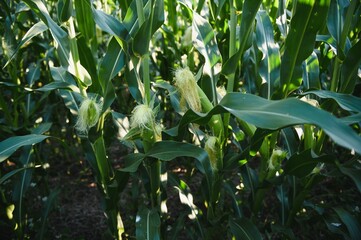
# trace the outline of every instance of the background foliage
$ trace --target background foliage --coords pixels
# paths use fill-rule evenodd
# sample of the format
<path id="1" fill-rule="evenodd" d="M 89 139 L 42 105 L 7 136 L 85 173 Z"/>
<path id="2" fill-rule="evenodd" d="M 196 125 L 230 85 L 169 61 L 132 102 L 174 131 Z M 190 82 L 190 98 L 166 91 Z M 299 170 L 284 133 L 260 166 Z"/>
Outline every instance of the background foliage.
<path id="1" fill-rule="evenodd" d="M 107 0 L 64 0 L 56 1 L 28 0 L 18 1 L 0 0 L 1 39 L 0 102 L 0 239 L 53 239 L 51 228 L 53 212 L 62 207 L 58 200 L 64 197 L 67 187 L 56 187 L 52 182 L 54 169 L 68 168 L 69 163 L 87 161 L 82 166 L 91 170 L 98 192 L 101 205 L 107 219 L 107 231 L 103 233 L 103 239 L 295 239 L 328 238 L 361 239 L 360 210 L 361 171 L 360 167 L 361 141 L 360 133 L 361 113 L 360 87 L 361 57 L 361 5 L 359 0 L 221 0 L 217 1 L 187 0 Z M 202 108 L 194 109 L 182 91 L 175 73 L 183 68 L 190 71 L 197 82 L 192 88 Z M 81 103 L 90 98 L 99 106 L 95 124 L 79 130 L 77 121 L 84 112 Z M 135 124 L 136 105 L 151 109 L 150 119 L 142 125 Z"/>

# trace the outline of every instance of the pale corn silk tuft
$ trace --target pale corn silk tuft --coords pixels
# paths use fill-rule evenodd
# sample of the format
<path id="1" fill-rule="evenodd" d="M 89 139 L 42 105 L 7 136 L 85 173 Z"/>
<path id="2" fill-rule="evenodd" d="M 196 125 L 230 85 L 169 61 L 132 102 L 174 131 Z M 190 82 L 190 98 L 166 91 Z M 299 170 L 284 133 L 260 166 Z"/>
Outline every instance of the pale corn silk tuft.
<path id="1" fill-rule="evenodd" d="M 202 108 L 201 107 L 201 103 L 197 88 L 198 88 L 197 83 L 195 77 L 188 67 L 184 68 L 180 68 L 175 71 L 175 83 L 179 92 L 180 92 L 181 97 L 181 101 L 179 102 L 183 103 L 186 102 L 191 109 L 198 112 L 201 112 Z"/>
<path id="2" fill-rule="evenodd" d="M 132 112 L 131 121 L 131 127 L 133 128 L 138 127 L 142 129 L 146 128 L 147 129 L 151 129 L 154 125 L 155 121 L 155 117 L 152 108 L 145 104 L 139 104 L 141 105 L 137 105 Z"/>
<path id="3" fill-rule="evenodd" d="M 75 125 L 75 128 L 80 132 L 86 132 L 92 127 L 96 125 L 99 119 L 102 108 L 101 103 L 99 103 L 93 98 L 85 98 L 82 102 L 79 109 L 77 121 Z"/>

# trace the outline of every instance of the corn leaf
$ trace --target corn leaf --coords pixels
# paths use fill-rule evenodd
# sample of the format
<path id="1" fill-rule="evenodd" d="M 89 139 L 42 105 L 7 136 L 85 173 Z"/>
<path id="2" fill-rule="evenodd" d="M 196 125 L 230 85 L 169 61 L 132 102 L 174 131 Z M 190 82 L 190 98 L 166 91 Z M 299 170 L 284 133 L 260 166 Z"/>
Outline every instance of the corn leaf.
<path id="1" fill-rule="evenodd" d="M 274 42 L 273 27 L 271 21 L 266 11 L 262 10 L 257 13 L 256 17 L 257 21 L 256 36 L 257 45 L 258 49 L 262 52 L 262 59 L 259 66 L 259 72 L 262 78 L 263 82 L 267 82 L 267 98 L 270 99 L 272 95 L 275 82 L 279 81 L 280 73 L 280 54 L 278 45 Z"/>
<path id="2" fill-rule="evenodd" d="M 262 0 L 246 0 L 243 5 L 243 9 L 242 13 L 240 31 L 240 46 L 236 54 L 235 54 L 228 59 L 223 66 L 222 73 L 226 76 L 232 74 L 236 71 L 238 64 L 239 60 L 241 59 L 244 52 L 246 50 L 251 46 L 249 39 L 251 35 L 254 25 L 255 17 L 262 2 Z"/>
<path id="3" fill-rule="evenodd" d="M 353 180 L 359 191 L 360 193 L 361 191 L 361 170 L 356 168 L 352 168 L 340 166 L 339 168 L 341 172 L 349 177 Z"/>
<path id="4" fill-rule="evenodd" d="M 48 29 L 48 27 L 42 22 L 38 22 L 31 27 L 23 37 L 21 41 L 18 44 L 13 54 L 9 59 L 4 66 L 4 68 L 13 60 L 16 55 L 16 54 L 20 48 L 30 41 L 32 38 L 42 33 Z"/>
<path id="5" fill-rule="evenodd" d="M 318 156 L 310 149 L 308 149 L 298 154 L 299 153 L 297 153 L 291 156 L 291 157 L 286 163 L 284 170 L 285 174 L 292 175 L 296 176 L 300 178 L 304 177 L 311 173 L 314 168 L 316 167 L 319 162 L 334 162 L 335 158 L 335 157 L 327 155 Z"/>
<path id="6" fill-rule="evenodd" d="M 60 27 L 57 25 L 55 21 L 51 18 L 47 9 L 44 3 L 40 0 L 24 0 L 24 1 L 37 15 L 47 26 L 49 29 L 55 41 L 56 41 L 58 45 L 57 49 L 59 57 L 59 59 L 61 62 L 63 66 L 67 66 L 71 63 L 70 58 L 70 45 L 67 33 Z"/>
<path id="7" fill-rule="evenodd" d="M 79 30 L 83 35 L 86 40 L 87 43 L 91 42 L 89 41 L 91 40 L 95 41 L 95 30 L 96 32 L 95 26 L 95 22 L 92 16 L 91 1 L 89 0 L 75 0 L 74 3 L 75 4 L 76 20 L 77 21 Z"/>
<path id="8" fill-rule="evenodd" d="M 235 93 L 228 93 L 222 100 L 222 101 L 207 114 L 196 113 L 189 109 L 182 118 L 177 128 L 178 133 L 184 129 L 188 124 L 192 122 L 200 124 L 207 124 L 212 115 L 228 112 L 232 114 L 236 117 L 256 126 L 261 128 L 274 130 L 296 125 L 305 124 L 312 124 L 320 127 L 338 144 L 349 149 L 354 149 L 357 153 L 361 153 L 361 137 L 356 134 L 350 127 L 346 125 L 339 119 L 327 112 L 314 107 L 309 104 L 294 98 L 275 101 L 265 99 L 251 94 Z M 170 133 L 175 130 L 171 130 Z"/>
<path id="9" fill-rule="evenodd" d="M 37 134 L 30 134 L 28 135 L 11 137 L 1 142 L 0 143 L 0 162 L 4 161 L 5 160 L 9 157 L 18 149 L 23 146 L 26 146 L 36 144 L 44 140 L 50 136 L 41 135 Z"/>
<path id="10" fill-rule="evenodd" d="M 302 94 L 303 95 L 313 94 L 321 98 L 333 99 L 334 100 L 339 104 L 339 106 L 345 110 L 350 112 L 361 113 L 361 99 L 352 95 L 348 94 L 338 93 L 330 91 L 322 90 L 318 90 L 316 91 L 309 91 Z"/>
<path id="11" fill-rule="evenodd" d="M 230 219 L 229 223 L 230 229 L 236 240 L 260 240 L 263 238 L 262 237 L 256 226 L 250 221 L 245 218 L 240 218 L 238 219 Z"/>
<path id="12" fill-rule="evenodd" d="M 341 68 L 341 88 L 340 92 L 345 93 L 351 93 L 355 90 L 354 89 L 358 76 L 357 76 L 361 62 L 361 40 L 360 40 L 353 46 L 352 46 L 348 52 L 344 61 Z"/>
<path id="13" fill-rule="evenodd" d="M 340 218 L 344 224 L 347 228 L 350 235 L 350 239 L 361 239 L 361 227 L 358 220 L 346 210 L 340 207 L 335 207 L 333 208 Z"/>
<path id="14" fill-rule="evenodd" d="M 284 97 L 288 95 L 288 93 L 293 91 L 301 85 L 302 79 L 302 63 L 312 52 L 314 48 L 314 44 L 318 30 L 324 25 L 327 15 L 330 0 L 317 1 L 313 0 L 301 0 L 297 1 L 295 13 L 292 18 L 289 32 L 286 39 L 285 46 L 285 50 L 281 60 L 281 73 L 280 79 L 282 96 Z"/>
<path id="15" fill-rule="evenodd" d="M 154 209 L 150 210 L 145 208 L 141 208 L 137 214 L 136 229 L 136 239 L 143 240 L 151 239 L 154 240 L 160 240 L 160 218 L 158 212 Z"/>

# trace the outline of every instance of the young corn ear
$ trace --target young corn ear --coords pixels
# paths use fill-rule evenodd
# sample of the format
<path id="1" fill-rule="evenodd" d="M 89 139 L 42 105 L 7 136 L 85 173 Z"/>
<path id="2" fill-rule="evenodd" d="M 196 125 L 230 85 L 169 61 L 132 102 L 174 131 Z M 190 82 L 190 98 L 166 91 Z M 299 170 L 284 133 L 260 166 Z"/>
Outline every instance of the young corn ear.
<path id="1" fill-rule="evenodd" d="M 197 83 L 195 77 L 188 67 L 185 68 L 180 68 L 175 71 L 175 83 L 179 92 L 180 92 L 181 98 L 180 102 L 181 104 L 186 102 L 191 109 L 200 113 L 202 109 L 201 105 L 201 101 L 199 95 L 198 96 Z"/>
<path id="2" fill-rule="evenodd" d="M 218 160 L 220 151 L 219 144 L 216 136 L 209 136 L 205 143 L 205 150 L 208 154 L 210 161 L 212 169 L 217 170 L 218 168 Z"/>
<path id="3" fill-rule="evenodd" d="M 146 129 L 151 130 L 155 124 L 155 116 L 152 108 L 145 104 L 139 104 L 141 105 L 137 105 L 132 112 L 131 121 L 131 128 L 135 128 L 138 127 L 141 129 Z"/>
<path id="4" fill-rule="evenodd" d="M 90 128 L 96 125 L 99 119 L 102 108 L 101 104 L 98 102 L 93 98 L 85 98 L 82 102 L 79 109 L 77 121 L 75 125 L 76 129 L 80 132 L 87 132 L 89 128 Z"/>
<path id="5" fill-rule="evenodd" d="M 287 153 L 288 152 L 278 149 L 273 149 L 271 156 L 268 162 L 268 168 L 273 171 L 274 170 L 279 170 L 280 167 L 283 159 L 286 157 Z"/>

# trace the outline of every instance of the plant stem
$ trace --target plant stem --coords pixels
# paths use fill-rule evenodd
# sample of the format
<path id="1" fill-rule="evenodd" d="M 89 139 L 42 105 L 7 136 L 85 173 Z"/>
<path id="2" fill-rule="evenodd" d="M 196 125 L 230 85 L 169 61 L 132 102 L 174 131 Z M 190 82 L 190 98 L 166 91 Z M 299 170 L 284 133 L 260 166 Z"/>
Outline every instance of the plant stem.
<path id="1" fill-rule="evenodd" d="M 234 1 L 230 0 L 230 22 L 229 26 L 230 34 L 229 55 L 229 59 L 230 58 L 236 53 L 236 31 L 237 19 L 236 10 L 234 6 Z M 228 77 L 227 82 L 227 93 L 232 92 L 233 92 L 234 86 L 235 77 L 235 73 L 231 73 L 231 74 L 226 77 Z M 225 136 L 228 136 L 228 127 L 230 119 L 230 113 L 226 113 L 224 116 L 224 126 Z"/>

